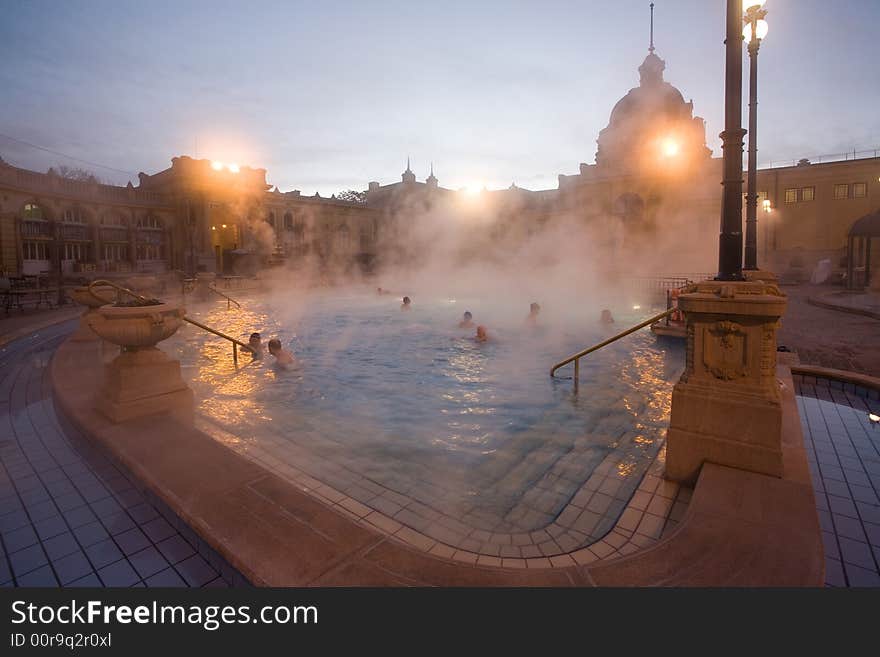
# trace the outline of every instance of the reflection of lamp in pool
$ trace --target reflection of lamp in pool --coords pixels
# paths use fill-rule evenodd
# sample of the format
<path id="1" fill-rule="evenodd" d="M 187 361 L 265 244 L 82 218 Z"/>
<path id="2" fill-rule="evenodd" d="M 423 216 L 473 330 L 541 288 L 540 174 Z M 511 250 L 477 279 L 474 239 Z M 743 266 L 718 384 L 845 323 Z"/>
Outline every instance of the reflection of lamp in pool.
<path id="1" fill-rule="evenodd" d="M 869 413 L 868 415 L 868 419 L 871 424 L 876 428 L 880 422 L 880 415 L 873 413 Z"/>

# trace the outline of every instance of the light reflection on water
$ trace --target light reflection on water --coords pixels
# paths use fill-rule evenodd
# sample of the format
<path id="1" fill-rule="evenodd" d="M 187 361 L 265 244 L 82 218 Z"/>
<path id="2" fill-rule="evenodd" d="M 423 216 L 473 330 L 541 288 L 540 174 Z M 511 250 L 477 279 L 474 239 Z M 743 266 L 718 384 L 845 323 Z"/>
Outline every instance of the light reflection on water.
<path id="1" fill-rule="evenodd" d="M 609 335 L 608 329 L 597 324 L 568 326 L 563 321 L 531 331 L 516 323 L 492 325 L 493 309 L 470 298 L 454 305 L 443 299 L 431 303 L 420 298 L 411 312 L 399 312 L 399 301 L 384 296 L 329 296 L 309 298 L 307 307 L 293 312 L 283 300 L 247 299 L 244 312 L 228 311 L 224 302 L 187 310 L 195 318 L 245 342 L 253 330 L 261 331 L 264 342 L 277 335 L 295 354 L 299 363 L 290 371 L 276 370 L 269 355 L 261 362 L 241 353 L 239 371 L 233 367 L 230 343 L 188 325 L 163 346 L 179 358 L 197 396 L 200 412 L 244 441 L 271 444 L 274 454 L 284 461 L 286 445 L 301 458 L 303 447 L 316 458 L 313 464 L 295 463 L 307 471 L 329 461 L 450 514 L 480 511 L 503 518 L 533 485 L 552 476 L 563 497 L 573 495 L 607 454 L 619 455 L 614 471 L 621 478 L 640 476 L 655 455 L 668 418 L 672 384 L 684 366 L 681 346 L 659 344 L 647 330 L 633 335 L 582 359 L 579 395 L 574 395 L 571 380 L 550 380 L 550 364 Z M 485 345 L 474 342 L 471 331 L 456 328 L 461 308 L 467 305 L 496 338 Z M 642 318 L 619 316 L 618 330 Z M 559 485 L 555 474 L 563 462 L 569 464 Z M 325 475 L 345 476 L 330 467 Z M 581 464 L 572 475 L 571 458 Z"/>

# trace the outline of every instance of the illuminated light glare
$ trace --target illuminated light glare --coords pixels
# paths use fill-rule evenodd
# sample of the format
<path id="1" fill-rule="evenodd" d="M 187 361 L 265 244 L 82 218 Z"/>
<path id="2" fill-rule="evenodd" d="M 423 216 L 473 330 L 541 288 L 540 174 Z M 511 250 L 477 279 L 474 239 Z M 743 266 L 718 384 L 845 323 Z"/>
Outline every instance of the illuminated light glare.
<path id="1" fill-rule="evenodd" d="M 769 199 L 766 199 L 762 201 L 762 207 L 764 212 L 769 213 L 772 211 L 771 203 Z"/>
<path id="2" fill-rule="evenodd" d="M 633 305 L 633 310 L 640 310 L 641 308 L 641 306 L 639 305 Z"/>
<path id="3" fill-rule="evenodd" d="M 219 171 L 223 169 L 223 163 L 218 161 L 211 161 L 211 166 L 214 170 Z"/>
<path id="4" fill-rule="evenodd" d="M 759 40 L 765 38 L 768 32 L 769 28 L 768 22 L 762 19 L 757 21 L 756 35 Z M 747 43 L 752 41 L 752 30 L 751 23 L 746 23 L 743 29 L 743 35 Z"/>
<path id="5" fill-rule="evenodd" d="M 880 423 L 880 415 L 875 414 L 873 413 L 869 413 L 868 416 L 869 421 L 873 423 Z"/>
<path id="6" fill-rule="evenodd" d="M 231 163 L 227 165 L 228 170 L 233 173 L 238 173 L 240 170 L 240 166 L 235 163 Z"/>
<path id="7" fill-rule="evenodd" d="M 211 228 L 212 230 L 216 230 L 216 226 L 212 226 Z"/>
<path id="8" fill-rule="evenodd" d="M 664 156 L 669 157 L 674 157 L 679 154 L 680 148 L 678 142 L 672 139 L 667 139 L 663 142 L 662 149 Z"/>
<path id="9" fill-rule="evenodd" d="M 222 224 L 222 228 L 224 229 L 228 227 L 227 226 L 226 224 Z"/>

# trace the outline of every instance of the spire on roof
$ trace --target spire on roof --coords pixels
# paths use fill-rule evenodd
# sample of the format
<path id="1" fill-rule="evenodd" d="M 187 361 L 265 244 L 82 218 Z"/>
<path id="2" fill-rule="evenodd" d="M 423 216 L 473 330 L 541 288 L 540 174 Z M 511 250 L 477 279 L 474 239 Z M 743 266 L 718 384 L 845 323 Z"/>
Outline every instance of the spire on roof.
<path id="1" fill-rule="evenodd" d="M 654 22 L 654 4 L 652 1 L 650 4 L 650 38 L 649 53 L 653 53 L 655 49 L 654 46 L 653 32 Z"/>
<path id="2" fill-rule="evenodd" d="M 411 182 L 415 182 L 416 178 L 415 179 L 415 174 L 411 171 L 410 158 L 411 157 L 407 156 L 407 167 L 405 171 L 402 175 L 402 180 L 404 183 Z"/>

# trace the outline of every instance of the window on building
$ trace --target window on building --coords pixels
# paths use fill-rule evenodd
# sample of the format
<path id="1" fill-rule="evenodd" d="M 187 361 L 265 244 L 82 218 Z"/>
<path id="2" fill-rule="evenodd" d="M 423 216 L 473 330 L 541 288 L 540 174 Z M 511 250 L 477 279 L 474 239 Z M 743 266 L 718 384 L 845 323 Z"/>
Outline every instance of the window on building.
<path id="1" fill-rule="evenodd" d="M 126 261 L 128 258 L 128 245 L 124 244 L 103 244 L 103 259 L 106 261 Z"/>
<path id="2" fill-rule="evenodd" d="M 285 230 L 293 230 L 293 217 L 291 213 L 287 212 L 284 216 L 283 221 L 284 219 L 284 226 Z"/>
<path id="3" fill-rule="evenodd" d="M 853 183 L 853 198 L 863 198 L 867 196 L 867 183 Z"/>
<path id="4" fill-rule="evenodd" d="M 273 212 L 269 212 L 266 217 L 266 221 L 272 226 L 274 227 L 275 225 L 275 213 Z"/>
<path id="5" fill-rule="evenodd" d="M 127 220 L 123 216 L 116 214 L 110 214 L 103 217 L 101 223 L 106 226 L 119 226 L 123 227 L 127 226 Z"/>
<path id="6" fill-rule="evenodd" d="M 154 244 L 138 244 L 136 254 L 138 260 L 161 260 L 161 246 Z"/>
<path id="7" fill-rule="evenodd" d="M 837 200 L 849 198 L 849 184 L 834 184 L 833 198 Z"/>
<path id="8" fill-rule="evenodd" d="M 759 191 L 758 194 L 758 203 L 759 207 L 761 205 L 763 201 L 768 199 L 768 192 L 766 191 Z"/>
<path id="9" fill-rule="evenodd" d="M 795 203 L 797 200 L 797 191 L 796 187 L 791 189 L 785 189 L 785 203 L 788 204 Z"/>
<path id="10" fill-rule="evenodd" d="M 808 187 L 803 187 L 801 190 L 801 200 L 806 202 L 807 201 L 813 201 L 815 197 L 815 186 L 810 186 Z"/>
<path id="11" fill-rule="evenodd" d="M 137 224 L 139 228 L 156 229 L 161 229 L 162 225 L 161 220 L 156 217 L 152 215 L 147 215 L 146 217 L 142 217 L 138 219 Z"/>
<path id="12" fill-rule="evenodd" d="M 23 243 L 23 260 L 47 260 L 49 259 L 47 242 L 25 241 Z"/>
<path id="13" fill-rule="evenodd" d="M 64 260 L 80 262 L 85 261 L 87 257 L 87 253 L 88 245 L 83 243 L 69 242 L 64 244 Z"/>
<path id="14" fill-rule="evenodd" d="M 32 203 L 28 203 L 24 205 L 23 214 L 23 218 L 29 220 L 41 220 L 45 219 L 45 217 L 42 209 L 39 205 Z"/>
<path id="15" fill-rule="evenodd" d="M 62 221 L 65 223 L 72 223 L 81 224 L 85 223 L 84 216 L 80 208 L 68 208 L 63 211 L 62 216 Z"/>

